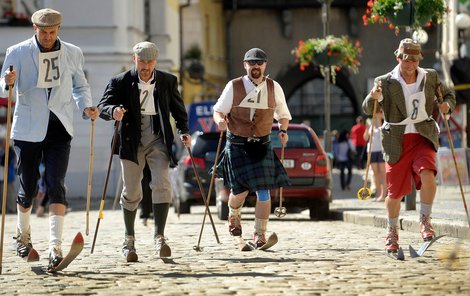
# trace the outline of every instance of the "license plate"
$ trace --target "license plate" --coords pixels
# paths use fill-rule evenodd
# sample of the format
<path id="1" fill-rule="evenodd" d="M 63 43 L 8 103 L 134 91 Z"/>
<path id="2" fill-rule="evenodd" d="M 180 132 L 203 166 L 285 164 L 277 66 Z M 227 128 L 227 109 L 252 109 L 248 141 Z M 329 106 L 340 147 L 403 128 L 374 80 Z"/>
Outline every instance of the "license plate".
<path id="1" fill-rule="evenodd" d="M 292 159 L 284 159 L 284 160 L 283 164 L 284 168 L 294 168 L 294 160 Z"/>

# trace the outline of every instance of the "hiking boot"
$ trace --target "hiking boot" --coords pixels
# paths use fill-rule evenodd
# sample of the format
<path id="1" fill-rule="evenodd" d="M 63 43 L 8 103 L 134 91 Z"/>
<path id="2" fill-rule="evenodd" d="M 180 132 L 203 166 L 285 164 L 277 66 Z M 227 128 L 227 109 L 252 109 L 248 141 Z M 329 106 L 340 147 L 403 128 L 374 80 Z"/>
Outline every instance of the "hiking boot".
<path id="1" fill-rule="evenodd" d="M 16 245 L 17 255 L 23 258 L 27 257 L 32 248 L 33 248 L 31 240 L 31 234 L 29 229 L 29 231 L 24 233 L 20 233 L 19 229 L 17 229 L 17 236 L 13 238 L 16 240 Z"/>
<path id="2" fill-rule="evenodd" d="M 138 260 L 138 256 L 136 252 L 136 250 L 134 246 L 135 242 L 135 240 L 134 236 L 132 236 L 126 235 L 123 243 L 122 252 L 123 256 L 125 257 L 127 262 L 137 262 Z"/>
<path id="3" fill-rule="evenodd" d="M 241 236 L 242 234 L 241 219 L 240 215 L 229 215 L 228 219 L 229 225 L 229 233 L 233 236 Z"/>
<path id="4" fill-rule="evenodd" d="M 391 252 L 397 252 L 399 248 L 398 239 L 398 231 L 397 227 L 390 227 L 389 226 L 387 235 L 386 240 L 385 250 L 390 253 Z"/>
<path id="5" fill-rule="evenodd" d="M 171 250 L 167 243 L 166 244 L 166 239 L 165 237 L 161 235 L 157 235 L 155 238 L 155 242 L 156 254 L 157 255 L 162 258 L 165 257 L 170 257 L 171 255 Z"/>
<path id="6" fill-rule="evenodd" d="M 431 224 L 431 217 L 429 216 L 421 215 L 420 220 L 420 229 L 421 235 L 424 241 L 428 241 L 433 239 L 435 236 L 435 232 Z"/>
<path id="7" fill-rule="evenodd" d="M 259 233 L 255 232 L 253 242 L 254 240 L 254 246 L 257 248 L 259 248 L 266 244 L 267 240 L 266 239 L 265 233 Z"/>
<path id="8" fill-rule="evenodd" d="M 62 251 L 60 246 L 56 246 L 50 249 L 49 258 L 49 262 L 48 269 L 50 270 L 56 268 L 60 263 L 63 259 Z"/>

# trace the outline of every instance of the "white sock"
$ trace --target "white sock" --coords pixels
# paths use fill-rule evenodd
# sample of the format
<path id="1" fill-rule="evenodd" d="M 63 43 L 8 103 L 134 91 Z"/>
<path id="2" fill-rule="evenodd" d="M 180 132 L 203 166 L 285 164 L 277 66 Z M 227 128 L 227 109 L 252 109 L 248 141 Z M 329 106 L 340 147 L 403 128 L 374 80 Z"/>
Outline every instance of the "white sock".
<path id="1" fill-rule="evenodd" d="M 397 227 L 398 219 L 398 217 L 394 218 L 388 218 L 388 226 L 389 228 L 393 228 Z"/>
<path id="2" fill-rule="evenodd" d="M 240 208 L 236 208 L 236 209 L 229 206 L 229 212 L 230 216 L 240 216 L 241 214 L 241 206 Z"/>
<path id="3" fill-rule="evenodd" d="M 30 231 L 30 218 L 32 209 L 32 205 L 28 210 L 27 212 L 21 212 L 18 208 L 17 213 L 18 211 L 17 218 L 17 227 L 22 234 Z"/>
<path id="4" fill-rule="evenodd" d="M 430 204 L 422 203 L 421 201 L 420 206 L 420 214 L 425 216 L 427 217 L 431 215 L 432 209 L 432 203 Z"/>
<path id="5" fill-rule="evenodd" d="M 265 219 L 255 218 L 255 232 L 259 234 L 263 234 L 266 233 L 267 227 L 268 219 Z"/>
<path id="6" fill-rule="evenodd" d="M 50 230 L 50 234 L 49 249 L 51 249 L 54 247 L 60 247 L 62 242 L 63 227 L 64 221 L 64 216 L 55 215 L 49 217 Z"/>

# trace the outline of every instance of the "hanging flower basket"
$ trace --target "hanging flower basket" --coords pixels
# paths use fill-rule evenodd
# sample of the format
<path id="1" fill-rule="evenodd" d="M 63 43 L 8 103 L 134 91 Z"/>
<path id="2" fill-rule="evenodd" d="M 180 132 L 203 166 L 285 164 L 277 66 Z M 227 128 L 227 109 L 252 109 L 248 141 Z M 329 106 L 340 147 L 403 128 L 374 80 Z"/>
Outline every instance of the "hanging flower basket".
<path id="1" fill-rule="evenodd" d="M 346 67 L 356 74 L 360 64 L 358 60 L 362 52 L 362 48 L 357 40 L 353 45 L 346 36 L 338 37 L 330 35 L 323 38 L 312 38 L 305 40 L 300 40 L 297 47 L 292 51 L 302 71 L 311 64 L 318 65 L 323 75 L 325 67 L 329 67 L 331 71 L 331 76 L 334 83 L 335 81 L 335 75 L 342 67 Z"/>
<path id="2" fill-rule="evenodd" d="M 432 22 L 441 23 L 448 10 L 445 0 L 368 0 L 366 12 L 363 16 L 363 22 L 365 26 L 376 23 L 383 24 L 388 24 L 389 28 L 394 30 L 398 33 L 400 27 L 410 27 L 417 30 L 423 27 L 430 26 Z"/>

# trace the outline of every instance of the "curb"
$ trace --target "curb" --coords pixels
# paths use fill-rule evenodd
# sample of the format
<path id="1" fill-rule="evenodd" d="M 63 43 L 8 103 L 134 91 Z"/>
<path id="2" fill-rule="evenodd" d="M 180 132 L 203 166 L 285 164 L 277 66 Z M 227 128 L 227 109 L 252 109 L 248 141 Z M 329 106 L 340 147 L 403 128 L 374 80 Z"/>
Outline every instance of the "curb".
<path id="1" fill-rule="evenodd" d="M 330 219 L 339 220 L 345 222 L 354 224 L 371 226 L 385 229 L 387 226 L 387 218 L 382 215 L 375 215 L 366 211 L 354 211 L 335 209 L 330 210 Z M 456 238 L 465 239 L 470 239 L 470 230 L 467 224 L 454 222 L 449 220 L 437 219 L 433 219 L 432 225 L 437 235 L 445 235 Z M 415 233 L 420 233 L 419 228 L 419 222 L 411 217 L 402 217 L 399 221 L 399 229 Z"/>

